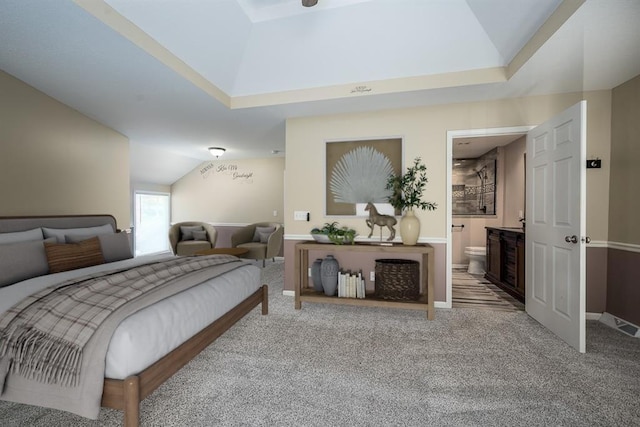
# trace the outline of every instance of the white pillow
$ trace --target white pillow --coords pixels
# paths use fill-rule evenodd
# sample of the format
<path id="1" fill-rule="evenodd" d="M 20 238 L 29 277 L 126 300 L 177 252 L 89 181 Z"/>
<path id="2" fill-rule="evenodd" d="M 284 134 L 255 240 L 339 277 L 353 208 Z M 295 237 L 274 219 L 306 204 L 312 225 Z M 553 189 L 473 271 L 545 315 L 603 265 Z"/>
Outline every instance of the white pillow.
<path id="1" fill-rule="evenodd" d="M 58 243 L 65 243 L 65 235 L 84 236 L 94 236 L 102 234 L 111 234 L 116 232 L 110 224 L 105 224 L 101 226 L 81 228 L 55 229 L 53 228 L 41 227 L 45 238 L 55 237 Z"/>
<path id="2" fill-rule="evenodd" d="M 18 232 L 0 233 L 0 244 L 14 243 L 18 242 L 43 240 L 43 234 L 41 228 L 37 228 Z"/>

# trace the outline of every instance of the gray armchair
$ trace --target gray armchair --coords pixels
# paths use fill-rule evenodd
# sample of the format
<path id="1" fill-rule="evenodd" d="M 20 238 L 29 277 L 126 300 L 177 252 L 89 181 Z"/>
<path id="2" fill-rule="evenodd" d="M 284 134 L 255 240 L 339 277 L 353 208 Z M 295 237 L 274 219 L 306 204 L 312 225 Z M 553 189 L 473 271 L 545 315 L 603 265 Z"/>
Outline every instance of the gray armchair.
<path id="1" fill-rule="evenodd" d="M 283 235 L 284 229 L 280 223 L 262 222 L 248 225 L 234 232 L 231 237 L 231 246 L 234 247 L 246 248 L 250 251 L 242 257 L 250 259 L 263 260 L 263 268 L 267 258 L 275 258 L 280 251 L 283 239 Z"/>
<path id="2" fill-rule="evenodd" d="M 172 225 L 169 230 L 169 239 L 171 248 L 174 254 L 182 256 L 192 255 L 197 251 L 214 248 L 217 237 L 217 231 L 212 225 L 202 222 L 182 222 Z"/>

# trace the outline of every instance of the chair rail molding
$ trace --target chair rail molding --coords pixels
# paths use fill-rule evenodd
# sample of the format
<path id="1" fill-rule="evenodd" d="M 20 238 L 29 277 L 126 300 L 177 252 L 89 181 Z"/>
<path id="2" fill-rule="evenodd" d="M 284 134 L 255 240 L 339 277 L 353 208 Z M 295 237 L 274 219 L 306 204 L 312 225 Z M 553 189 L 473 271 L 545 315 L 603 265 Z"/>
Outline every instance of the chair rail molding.
<path id="1" fill-rule="evenodd" d="M 624 251 L 640 253 L 640 244 L 634 244 L 618 242 L 608 241 L 592 241 L 586 245 L 589 248 L 603 248 L 623 250 Z"/>

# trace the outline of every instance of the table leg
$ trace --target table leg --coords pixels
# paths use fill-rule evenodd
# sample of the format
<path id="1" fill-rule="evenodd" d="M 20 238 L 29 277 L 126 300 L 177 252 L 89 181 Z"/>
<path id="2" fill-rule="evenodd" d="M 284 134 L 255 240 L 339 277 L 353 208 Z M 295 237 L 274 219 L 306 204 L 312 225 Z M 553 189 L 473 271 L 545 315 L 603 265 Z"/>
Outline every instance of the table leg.
<path id="1" fill-rule="evenodd" d="M 294 264 L 294 283 L 295 301 L 294 306 L 297 310 L 301 309 L 301 303 L 300 299 L 301 289 L 301 283 L 302 279 L 301 274 L 301 262 L 303 250 L 301 250 L 296 247 L 295 249 Z"/>

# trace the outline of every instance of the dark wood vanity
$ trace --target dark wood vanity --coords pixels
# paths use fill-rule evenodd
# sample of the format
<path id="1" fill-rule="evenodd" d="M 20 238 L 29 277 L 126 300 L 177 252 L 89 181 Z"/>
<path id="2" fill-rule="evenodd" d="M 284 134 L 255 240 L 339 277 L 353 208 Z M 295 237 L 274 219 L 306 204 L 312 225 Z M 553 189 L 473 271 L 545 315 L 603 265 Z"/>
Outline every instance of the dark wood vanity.
<path id="1" fill-rule="evenodd" d="M 499 227 L 486 227 L 487 235 L 487 248 L 486 271 L 485 278 L 510 294 L 524 303 L 525 297 L 525 234 L 523 228 Z"/>

